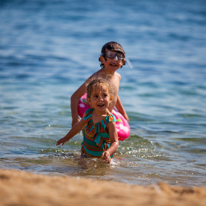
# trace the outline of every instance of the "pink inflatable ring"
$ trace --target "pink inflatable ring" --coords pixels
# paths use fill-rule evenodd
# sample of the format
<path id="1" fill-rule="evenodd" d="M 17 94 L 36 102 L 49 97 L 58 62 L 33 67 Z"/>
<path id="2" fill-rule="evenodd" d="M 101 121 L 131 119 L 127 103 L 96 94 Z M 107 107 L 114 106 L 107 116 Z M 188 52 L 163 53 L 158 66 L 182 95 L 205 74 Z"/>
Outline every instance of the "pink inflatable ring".
<path id="1" fill-rule="evenodd" d="M 121 141 L 122 141 L 129 137 L 130 133 L 130 127 L 127 121 L 122 115 L 121 112 L 120 114 L 116 108 L 112 110 L 112 114 L 116 117 L 117 121 L 116 123 L 116 127 L 118 135 L 118 139 Z M 78 115 L 82 118 L 86 110 L 90 108 L 90 106 L 87 101 L 86 96 L 86 94 L 80 98 L 78 106 Z"/>

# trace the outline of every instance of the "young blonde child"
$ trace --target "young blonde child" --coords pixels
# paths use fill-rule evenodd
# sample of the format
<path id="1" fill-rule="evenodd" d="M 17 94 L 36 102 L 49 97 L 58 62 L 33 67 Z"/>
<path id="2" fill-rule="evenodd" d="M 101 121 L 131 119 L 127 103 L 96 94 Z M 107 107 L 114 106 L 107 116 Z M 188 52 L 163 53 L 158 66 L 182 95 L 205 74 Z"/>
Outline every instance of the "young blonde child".
<path id="1" fill-rule="evenodd" d="M 83 139 L 81 153 L 81 157 L 101 157 L 108 163 L 110 163 L 111 159 L 119 144 L 118 139 L 116 128 L 116 123 L 115 125 L 116 120 L 115 116 L 109 111 L 109 106 L 113 100 L 114 96 L 114 91 L 113 87 L 111 87 L 109 82 L 102 78 L 97 78 L 92 80 L 87 87 L 87 100 L 91 108 L 86 111 L 82 119 L 75 124 L 66 136 L 57 141 L 56 145 L 64 144 L 83 129 Z"/>
<path id="2" fill-rule="evenodd" d="M 109 111 L 113 111 L 112 110 L 115 106 L 118 110 L 125 118 L 128 122 L 130 120 L 129 119 L 125 110 L 122 104 L 118 95 L 120 80 L 121 80 L 121 76 L 119 73 L 115 72 L 124 65 L 126 64 L 125 56 L 125 52 L 122 46 L 119 44 L 115 42 L 108 42 L 102 47 L 101 54 L 99 58 L 100 63 L 101 61 L 101 66 L 102 68 L 87 79 L 74 93 L 71 97 L 71 103 L 72 123 L 72 127 L 76 122 L 80 121 L 78 114 L 78 104 L 79 100 L 86 92 L 86 86 L 91 80 L 91 79 L 100 77 L 103 78 L 109 77 L 108 81 L 114 89 L 114 95 L 113 100 L 109 106 Z"/>

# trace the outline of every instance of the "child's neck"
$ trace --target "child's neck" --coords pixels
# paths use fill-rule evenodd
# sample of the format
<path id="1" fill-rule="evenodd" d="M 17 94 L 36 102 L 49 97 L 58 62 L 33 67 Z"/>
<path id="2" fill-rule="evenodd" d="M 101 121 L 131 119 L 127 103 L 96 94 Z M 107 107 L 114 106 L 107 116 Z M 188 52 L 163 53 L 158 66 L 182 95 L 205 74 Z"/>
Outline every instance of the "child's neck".
<path id="1" fill-rule="evenodd" d="M 93 112 L 92 117 L 93 123 L 95 123 L 99 122 L 105 118 L 105 117 L 109 115 L 109 111 L 107 108 L 107 110 L 100 112 L 99 112 L 95 110 Z"/>
<path id="2" fill-rule="evenodd" d="M 112 70 L 105 68 L 107 67 L 104 67 L 100 70 L 106 74 L 113 76 L 114 75 L 116 71 L 110 71 Z"/>

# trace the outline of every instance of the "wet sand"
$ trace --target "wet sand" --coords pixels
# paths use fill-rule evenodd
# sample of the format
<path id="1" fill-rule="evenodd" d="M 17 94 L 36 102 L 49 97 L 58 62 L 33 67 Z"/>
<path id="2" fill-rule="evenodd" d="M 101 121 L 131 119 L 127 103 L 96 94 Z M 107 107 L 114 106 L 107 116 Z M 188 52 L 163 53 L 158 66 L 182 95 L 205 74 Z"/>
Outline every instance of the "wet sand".
<path id="1" fill-rule="evenodd" d="M 122 206 L 124 205 L 159 206 L 163 205 L 172 206 L 170 205 L 179 206 L 206 206 L 206 187 L 187 187 L 171 186 L 165 183 L 160 183 L 156 185 L 143 186 L 137 185 L 132 185 L 116 182 L 102 181 L 79 178 L 60 176 L 48 176 L 35 174 L 16 170 L 0 170 L 0 206 L 37 206 L 72 205 L 76 206 L 79 205 L 83 206 L 102 205 Z"/>

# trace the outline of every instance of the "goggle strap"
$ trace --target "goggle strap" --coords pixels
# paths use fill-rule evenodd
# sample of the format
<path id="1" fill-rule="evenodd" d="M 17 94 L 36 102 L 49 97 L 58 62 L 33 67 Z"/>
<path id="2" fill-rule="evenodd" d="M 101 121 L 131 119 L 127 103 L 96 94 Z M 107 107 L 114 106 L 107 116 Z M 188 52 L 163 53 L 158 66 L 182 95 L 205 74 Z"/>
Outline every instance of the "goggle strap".
<path id="1" fill-rule="evenodd" d="M 132 70 L 133 67 L 129 59 L 126 57 L 126 59 L 125 57 L 126 61 Z"/>

